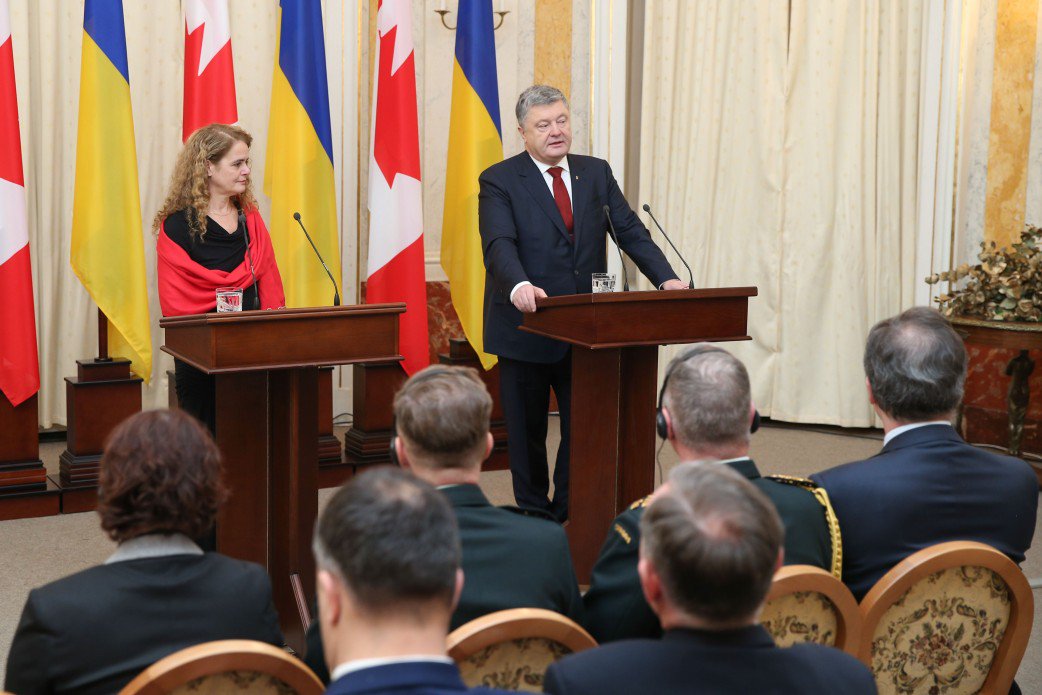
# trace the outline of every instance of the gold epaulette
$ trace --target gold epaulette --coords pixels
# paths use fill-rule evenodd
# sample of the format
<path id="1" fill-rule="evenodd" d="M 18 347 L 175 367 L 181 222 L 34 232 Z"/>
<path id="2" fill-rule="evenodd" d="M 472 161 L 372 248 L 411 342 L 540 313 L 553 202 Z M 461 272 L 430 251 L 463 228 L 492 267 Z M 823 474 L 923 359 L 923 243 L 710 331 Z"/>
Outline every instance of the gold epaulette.
<path id="1" fill-rule="evenodd" d="M 630 505 L 629 509 L 631 510 L 644 507 L 647 505 L 650 495 L 644 497 L 637 500 Z"/>
<path id="2" fill-rule="evenodd" d="M 838 579 L 842 579 L 842 542 L 839 522 L 825 489 L 819 486 L 809 479 L 794 476 L 780 475 L 771 475 L 763 477 L 779 483 L 801 487 L 812 493 L 824 509 L 832 547 L 831 573 Z"/>
<path id="3" fill-rule="evenodd" d="M 614 530 L 622 539 L 627 545 L 631 543 L 632 539 L 629 533 L 619 524 L 614 524 Z"/>

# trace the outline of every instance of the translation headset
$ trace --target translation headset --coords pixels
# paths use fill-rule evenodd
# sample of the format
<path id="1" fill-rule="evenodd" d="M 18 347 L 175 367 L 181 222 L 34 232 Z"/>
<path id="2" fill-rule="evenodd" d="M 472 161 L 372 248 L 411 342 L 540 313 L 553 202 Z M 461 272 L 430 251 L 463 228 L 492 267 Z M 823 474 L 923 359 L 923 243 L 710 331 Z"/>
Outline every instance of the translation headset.
<path id="1" fill-rule="evenodd" d="M 713 353 L 719 353 L 730 354 L 726 350 L 707 343 L 698 343 L 684 352 L 672 362 L 664 375 L 657 402 L 655 426 L 657 435 L 664 440 L 668 439 L 669 431 L 669 424 L 663 410 L 664 396 L 672 373 L 679 365 L 683 364 L 696 357 Z M 761 418 L 758 411 L 754 411 L 753 417 L 750 428 L 750 433 L 754 433 L 759 429 Z"/>
<path id="2" fill-rule="evenodd" d="M 410 379 L 408 383 L 410 388 L 438 377 L 457 373 L 454 367 L 443 365 L 433 365 Z M 397 467 L 402 467 L 396 449 L 397 438 L 396 419 L 392 419 L 391 435 L 389 445 L 389 456 L 391 463 Z"/>

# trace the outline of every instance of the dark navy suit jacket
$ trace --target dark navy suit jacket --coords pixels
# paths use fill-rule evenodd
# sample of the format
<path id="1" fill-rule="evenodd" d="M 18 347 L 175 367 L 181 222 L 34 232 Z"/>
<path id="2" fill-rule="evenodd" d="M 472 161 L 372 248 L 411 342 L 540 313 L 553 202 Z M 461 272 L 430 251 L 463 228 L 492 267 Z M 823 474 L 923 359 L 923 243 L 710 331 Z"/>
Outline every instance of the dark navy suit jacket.
<path id="1" fill-rule="evenodd" d="M 455 665 L 420 661 L 385 665 L 362 669 L 348 674 L 331 683 L 325 692 L 332 695 L 375 695 L 379 693 L 393 693 L 397 695 L 439 695 L 451 693 L 471 693 L 493 695 L 507 692 L 483 687 L 468 689 L 464 684 Z"/>
<path id="2" fill-rule="evenodd" d="M 509 300 L 510 291 L 525 279 L 552 296 L 591 292 L 591 274 L 606 271 L 606 240 L 609 226 L 602 208 L 608 204 L 621 247 L 656 286 L 677 276 L 623 196 L 607 162 L 588 156 L 569 154 L 575 239 L 572 243 L 545 179 L 526 150 L 485 170 L 479 178 L 479 224 L 486 271 L 484 303 L 484 349 L 491 354 L 532 362 L 553 363 L 565 356 L 567 344 L 517 330 L 523 317 Z M 616 288 L 621 289 L 621 277 Z"/>
<path id="3" fill-rule="evenodd" d="M 7 661 L 5 688 L 19 695 L 66 692 L 87 695 L 117 692 L 138 674 L 158 660 L 185 647 L 216 640 L 247 639 L 262 641 L 281 647 L 283 643 L 268 577 L 262 567 L 214 553 L 199 555 L 185 554 L 127 560 L 90 568 L 30 591 Z"/>
<path id="4" fill-rule="evenodd" d="M 1018 563 L 1023 561 L 1034 532 L 1039 493 L 1037 480 L 1030 467 L 1019 459 L 987 452 L 965 443 L 950 425 L 927 425 L 900 434 L 872 458 L 839 466 L 810 477 L 827 491 L 841 526 L 843 549 L 843 579 L 859 601 L 891 567 L 913 553 L 934 544 L 956 540 L 978 541 L 996 548 Z"/>
<path id="5" fill-rule="evenodd" d="M 760 625 L 718 632 L 682 629 L 667 631 L 662 640 L 625 640 L 569 656 L 549 666 L 544 683 L 544 692 L 560 695 L 664 694 L 731 694 L 735 693 L 780 694 L 828 693 L 832 695 L 869 695 L 877 692 L 872 673 L 856 659 L 836 649 L 815 644 L 802 644 L 783 649 L 776 647 L 770 635 Z"/>

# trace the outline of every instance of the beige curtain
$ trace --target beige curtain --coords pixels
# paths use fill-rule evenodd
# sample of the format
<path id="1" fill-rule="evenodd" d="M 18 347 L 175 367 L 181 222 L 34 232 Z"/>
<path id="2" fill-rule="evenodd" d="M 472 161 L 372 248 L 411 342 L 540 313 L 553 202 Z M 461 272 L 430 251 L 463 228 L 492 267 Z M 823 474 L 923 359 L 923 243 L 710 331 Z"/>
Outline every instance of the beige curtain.
<path id="1" fill-rule="evenodd" d="M 75 375 L 75 360 L 97 356 L 96 308 L 69 267 L 69 248 L 74 182 L 83 10 L 83 0 L 10 0 L 35 292 L 42 383 L 39 399 L 41 425 L 65 424 L 65 377 Z M 181 142 L 184 24 L 180 0 L 130 1 L 123 2 L 143 220 L 155 357 L 151 385 L 144 389 L 144 408 L 163 407 L 167 398 L 166 372 L 173 365 L 169 356 L 159 351 L 162 339 L 155 285 L 155 246 L 150 223 L 162 199 Z M 345 66 L 354 66 L 357 47 L 355 3 L 324 2 L 324 18 L 339 211 L 346 300 L 354 300 L 356 280 L 357 135 L 350 122 L 345 125 L 343 87 L 354 89 L 354 76 L 344 77 Z M 251 159 L 255 188 L 265 217 L 270 212 L 269 202 L 262 192 L 278 3 L 273 0 L 233 0 L 229 5 L 240 124 L 254 135 Z M 345 211 L 341 198 L 347 196 L 349 209 Z M 352 91 L 350 113 L 355 116 Z"/>
<path id="2" fill-rule="evenodd" d="M 921 2 L 769 0 L 754 3 L 672 0 L 655 0 L 647 4 L 642 130 L 641 194 L 677 232 L 682 250 L 695 269 L 695 285 L 706 287 L 754 285 L 760 289 L 749 310 L 751 343 L 731 346 L 749 367 L 760 412 L 781 420 L 859 426 L 874 424 L 865 395 L 860 359 L 867 331 L 875 321 L 911 305 L 914 286 L 919 80 L 923 7 Z"/>

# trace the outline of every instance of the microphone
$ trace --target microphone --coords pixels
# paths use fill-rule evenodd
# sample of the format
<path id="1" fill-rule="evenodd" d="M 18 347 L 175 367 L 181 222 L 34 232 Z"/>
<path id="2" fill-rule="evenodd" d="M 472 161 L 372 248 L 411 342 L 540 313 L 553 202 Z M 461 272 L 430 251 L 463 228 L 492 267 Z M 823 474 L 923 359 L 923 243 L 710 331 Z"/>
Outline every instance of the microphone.
<path id="1" fill-rule="evenodd" d="M 618 239 L 610 214 L 610 207 L 607 205 L 603 205 L 603 210 L 607 219 L 610 231 L 618 252 L 623 276 L 623 291 L 629 291 L 627 271 Z"/>
<path id="2" fill-rule="evenodd" d="M 259 299 L 259 289 L 257 282 L 252 256 L 250 252 L 250 240 L 245 216 L 240 208 L 239 213 L 239 223 L 243 230 L 246 247 L 245 253 L 247 261 L 252 277 L 254 289 L 253 303 L 252 310 L 259 310 L 260 306 Z"/>
<path id="3" fill-rule="evenodd" d="M 694 290 L 693 276 L 691 268 L 679 251 L 668 236 L 653 214 L 649 205 L 646 202 L 641 208 L 646 212 L 647 212 L 664 237 L 676 253 L 688 271 L 689 275 L 689 288 Z"/>
<path id="4" fill-rule="evenodd" d="M 340 297 L 336 282 L 333 276 L 303 224 L 301 220 L 301 216 L 299 212 L 294 212 L 293 217 L 298 223 L 312 247 L 321 264 L 334 287 L 334 295 L 333 306 L 340 306 Z"/>

